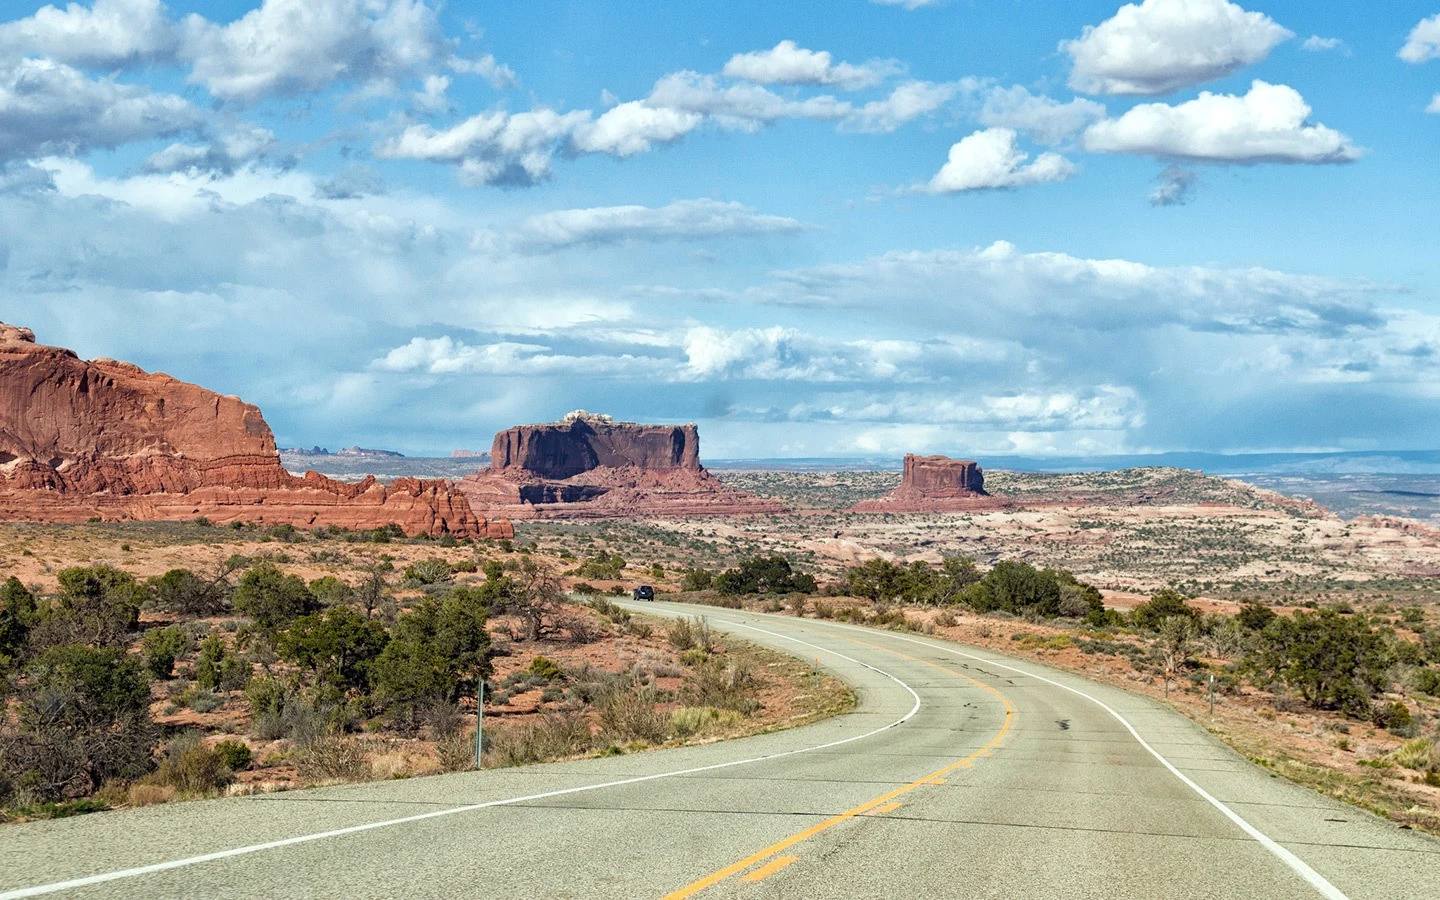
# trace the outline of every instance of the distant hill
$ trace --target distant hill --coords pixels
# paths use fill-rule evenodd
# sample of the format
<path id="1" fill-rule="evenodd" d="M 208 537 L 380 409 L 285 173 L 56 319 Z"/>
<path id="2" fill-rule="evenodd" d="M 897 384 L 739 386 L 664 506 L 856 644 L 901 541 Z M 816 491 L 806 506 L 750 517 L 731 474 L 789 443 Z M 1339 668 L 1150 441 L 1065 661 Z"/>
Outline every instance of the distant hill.
<path id="1" fill-rule="evenodd" d="M 1407 475 L 1440 474 L 1440 450 L 1228 454 L 1184 451 L 1162 453 L 1097 456 L 1041 457 L 974 455 L 984 469 L 1038 472 L 1093 472 L 1145 467 L 1169 467 L 1190 469 L 1220 475 L 1265 474 L 1402 474 Z M 707 465 L 716 470 L 749 471 L 900 471 L 901 455 L 891 457 L 732 459 L 707 460 Z"/>

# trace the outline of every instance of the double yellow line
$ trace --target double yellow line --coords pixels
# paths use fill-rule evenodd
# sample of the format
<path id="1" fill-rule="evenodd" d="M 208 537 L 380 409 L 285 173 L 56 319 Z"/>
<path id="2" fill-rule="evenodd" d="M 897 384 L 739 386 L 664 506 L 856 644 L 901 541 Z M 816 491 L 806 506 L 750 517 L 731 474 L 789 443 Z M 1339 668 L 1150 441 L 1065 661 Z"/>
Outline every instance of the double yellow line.
<path id="1" fill-rule="evenodd" d="M 995 688 L 967 675 L 942 665 L 859 640 L 849 639 L 855 643 L 932 667 L 968 681 L 996 697 L 1005 707 L 1005 719 L 999 731 L 984 746 L 967 756 L 912 782 L 832 817 L 782 840 L 665 896 L 664 900 L 681 900 L 692 896 L 728 878 L 777 855 L 793 846 L 858 816 L 888 811 L 899 805 L 887 806 L 897 798 L 923 785 L 939 783 L 950 772 L 967 766 L 1001 744 L 1012 728 L 1018 714 L 1008 698 Z M 759 877 L 768 876 L 794 861 L 796 857 L 782 857 L 752 874 Z"/>

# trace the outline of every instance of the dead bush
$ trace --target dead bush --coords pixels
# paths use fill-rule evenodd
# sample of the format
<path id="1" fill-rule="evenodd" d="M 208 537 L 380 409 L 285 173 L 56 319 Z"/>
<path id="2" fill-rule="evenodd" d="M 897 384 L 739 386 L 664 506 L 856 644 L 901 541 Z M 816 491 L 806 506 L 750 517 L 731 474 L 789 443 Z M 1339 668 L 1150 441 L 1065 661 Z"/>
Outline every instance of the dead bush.
<path id="1" fill-rule="evenodd" d="M 486 766 L 504 767 L 529 764 L 588 752 L 593 747 L 593 738 L 589 726 L 583 718 L 575 713 L 548 713 L 538 722 L 485 729 L 483 755 Z M 473 734 L 467 764 L 463 767 L 468 768 L 473 764 Z M 456 751 L 455 755 L 457 762 L 461 754 Z"/>
<path id="2" fill-rule="evenodd" d="M 370 772 L 364 743 L 358 739 L 332 733 L 325 735 L 303 747 L 295 754 L 294 761 L 297 772 L 306 782 L 335 781 L 355 781 L 364 780 Z"/>

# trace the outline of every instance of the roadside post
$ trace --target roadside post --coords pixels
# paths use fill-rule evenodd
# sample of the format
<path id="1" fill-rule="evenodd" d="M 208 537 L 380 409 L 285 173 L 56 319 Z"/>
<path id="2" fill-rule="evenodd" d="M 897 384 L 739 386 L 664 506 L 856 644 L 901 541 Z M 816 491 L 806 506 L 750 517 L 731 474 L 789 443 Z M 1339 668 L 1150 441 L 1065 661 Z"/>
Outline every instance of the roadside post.
<path id="1" fill-rule="evenodd" d="M 818 661 L 818 657 L 816 657 L 814 662 L 813 673 L 817 690 L 818 690 L 820 683 L 820 677 Z"/>
<path id="2" fill-rule="evenodd" d="M 477 687 L 477 722 L 475 756 L 475 770 L 481 769 L 483 756 L 483 709 L 485 689 L 484 676 L 479 676 Z"/>
<path id="3" fill-rule="evenodd" d="M 1209 706 L 1209 714 L 1211 718 L 1213 718 L 1214 710 L 1214 688 L 1215 678 L 1213 672 L 1209 676 L 1209 694 L 1208 698 Z"/>

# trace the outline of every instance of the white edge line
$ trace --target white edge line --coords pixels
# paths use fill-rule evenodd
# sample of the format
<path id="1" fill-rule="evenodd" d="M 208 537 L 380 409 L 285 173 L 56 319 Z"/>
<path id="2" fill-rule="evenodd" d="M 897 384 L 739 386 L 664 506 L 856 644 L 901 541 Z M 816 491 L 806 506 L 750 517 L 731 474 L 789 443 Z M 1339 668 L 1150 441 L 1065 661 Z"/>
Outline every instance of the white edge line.
<path id="1" fill-rule="evenodd" d="M 370 823 L 224 850 L 195 856 L 0 893 L 0 900 L 16 900 L 165 871 L 315 841 L 484 809 L 716 770 L 782 758 L 831 748 L 868 738 L 897 726 L 911 719 L 921 709 L 921 699 L 914 689 L 895 675 L 843 654 L 785 635 L 721 618 L 716 620 L 745 627 L 829 654 L 885 676 L 903 687 L 915 699 L 912 709 L 896 721 L 862 734 L 818 745 L 722 763 L 540 793 L 450 808 L 394 819 Z"/>
<path id="2" fill-rule="evenodd" d="M 1114 709 L 1099 699 L 1078 689 L 1035 673 L 1011 666 L 991 658 L 978 656 L 946 646 L 938 640 L 924 641 L 878 630 L 827 622 L 817 622 L 830 627 L 859 631 L 866 634 L 886 636 L 969 659 L 1041 681 L 1077 695 L 1099 706 L 1123 725 L 1141 746 L 1182 782 L 1218 810 L 1271 853 L 1282 861 L 1328 900 L 1350 900 L 1344 893 L 1296 855 L 1248 822 L 1224 803 L 1202 788 L 1150 745 L 1129 721 Z"/>

